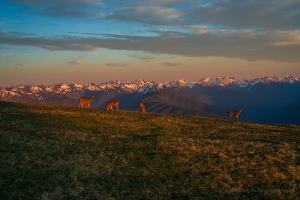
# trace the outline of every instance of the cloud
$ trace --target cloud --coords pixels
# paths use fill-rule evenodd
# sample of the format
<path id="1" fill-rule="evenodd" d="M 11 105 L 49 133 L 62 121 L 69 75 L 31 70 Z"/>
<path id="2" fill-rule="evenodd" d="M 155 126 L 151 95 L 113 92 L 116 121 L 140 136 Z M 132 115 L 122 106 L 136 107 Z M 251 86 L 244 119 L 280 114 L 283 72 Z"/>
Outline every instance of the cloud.
<path id="1" fill-rule="evenodd" d="M 158 36 L 142 36 L 120 35 L 109 34 L 101 37 L 59 36 L 49 38 L 43 37 L 12 36 L 8 34 L 0 34 L 0 44 L 18 45 L 39 47 L 53 51 L 69 50 L 76 51 L 94 51 L 100 48 L 119 50 L 125 50 L 147 52 L 158 54 L 165 54 L 178 55 L 190 57 L 203 57 L 212 56 L 219 57 L 238 58 L 253 61 L 264 60 L 290 62 L 300 62 L 299 54 L 300 50 L 300 45 L 294 42 L 299 40 L 300 31 L 266 31 L 238 30 L 216 30 L 213 32 L 208 32 L 200 35 L 198 32 L 186 33 L 170 31 L 157 31 Z"/>
<path id="2" fill-rule="evenodd" d="M 113 1 L 103 0 L 9 0 L 15 4 L 25 5 L 17 8 L 23 16 L 32 15 L 46 16 L 44 23 L 48 20 L 54 20 L 58 17 L 63 18 L 67 17 L 69 21 L 60 21 L 67 26 L 63 31 L 73 31 L 61 36 L 61 29 L 54 27 L 48 37 L 34 33 L 28 33 L 4 31 L 0 31 L 0 45 L 13 45 L 34 47 L 46 49 L 50 51 L 96 51 L 101 49 L 126 50 L 133 52 L 139 52 L 135 58 L 145 62 L 155 61 L 155 55 L 177 55 L 189 57 L 220 57 L 235 58 L 253 61 L 264 60 L 286 62 L 300 62 L 299 54 L 300 50 L 300 4 L 299 0 L 271 0 L 267 1 L 255 0 L 248 1 L 232 0 L 191 1 L 187 0 L 117 0 Z M 90 65 L 77 58 L 67 64 L 80 65 Z M 83 22 L 94 29 L 85 28 L 83 32 L 75 31 Z M 128 66 L 128 63 L 108 63 L 107 66 Z M 166 62 L 161 65 L 170 66 L 177 66 L 181 63 Z M 29 17 L 28 24 L 33 25 L 36 21 Z M 95 23 L 103 24 L 105 29 L 100 29 Z M 12 56 L 11 54 L 2 54 L 0 58 Z M 126 22 L 115 28 L 119 21 Z M 140 52 L 152 53 L 147 55 L 141 55 Z M 2 17 L 3 21 L 10 20 Z"/>
<path id="3" fill-rule="evenodd" d="M 94 16 L 102 16 L 100 13 L 99 7 L 103 7 L 105 5 L 99 0 L 62 0 L 64 1 L 58 0 L 50 0 L 52 1 L 46 0 L 13 0 L 13 2 L 18 4 L 27 5 L 26 9 L 25 7 L 27 13 L 30 13 L 36 15 L 42 15 L 58 17 L 73 17 L 78 18 Z"/>
<path id="4" fill-rule="evenodd" d="M 98 65 L 86 63 L 81 60 L 80 58 L 76 58 L 75 60 L 68 62 L 67 63 L 71 65 L 81 65 L 92 66 L 96 66 Z"/>
<path id="5" fill-rule="evenodd" d="M 0 58 L 4 58 L 13 56 L 13 54 L 9 53 L 10 54 L 6 54 L 0 55 Z"/>
<path id="6" fill-rule="evenodd" d="M 22 9 L 28 13 L 36 15 L 44 15 L 54 17 L 70 17 L 80 19 L 84 17 L 96 17 L 97 19 L 127 21 L 154 25 L 183 26 L 202 26 L 225 27 L 229 29 L 239 28 L 240 29 L 247 29 L 252 28 L 278 30 L 298 30 L 300 26 L 300 2 L 297 0 L 270 0 L 266 1 L 258 0 L 245 1 L 237 0 L 220 0 L 200 1 L 178 0 L 126 0 L 128 1 L 118 0 L 113 1 L 107 0 L 41 0 L 11 0 L 14 4 L 28 5 Z"/>
<path id="7" fill-rule="evenodd" d="M 129 55 L 132 57 L 141 60 L 139 61 L 147 62 L 151 62 L 157 57 L 153 56 L 145 55 L 146 56 L 134 55 Z"/>
<path id="8" fill-rule="evenodd" d="M 126 1 L 126 6 L 118 1 L 113 4 L 116 8 L 106 15 L 106 19 L 113 19 L 121 21 L 128 21 L 153 25 L 157 25 L 180 26 L 200 26 L 225 27 L 231 29 L 246 29 L 253 28 L 277 30 L 297 30 L 300 26 L 300 2 L 296 0 L 288 0 L 284 1 L 280 0 L 271 0 L 267 1 L 255 0 L 248 1 L 234 0 L 228 0 L 224 1 L 216 0 L 206 1 L 168 0 L 161 1 L 155 0 L 132 1 Z"/>
<path id="9" fill-rule="evenodd" d="M 152 4 L 159 5 L 168 5 L 177 4 L 189 1 L 190 0 L 131 0 L 132 3 L 135 4 L 133 3 L 137 4 L 141 2 L 141 1 L 145 3 L 148 3 L 154 5 Z"/>
<path id="10" fill-rule="evenodd" d="M 126 67 L 130 65 L 131 64 L 125 63 L 108 63 L 107 66 L 114 67 Z"/>
<path id="11" fill-rule="evenodd" d="M 288 31 L 283 32 L 278 33 L 280 34 L 289 36 L 287 38 L 283 38 L 280 40 L 275 41 L 271 43 L 272 45 L 277 46 L 300 46 L 300 31 Z"/>
<path id="12" fill-rule="evenodd" d="M 156 58 L 152 56 L 141 56 L 138 58 L 142 61 L 146 62 L 150 62 Z"/>
<path id="13" fill-rule="evenodd" d="M 113 19 L 125 21 L 129 21 L 148 24 L 165 25 L 170 25 L 175 23 L 176 22 L 177 23 L 182 20 L 180 19 L 181 13 L 175 9 L 151 6 L 140 6 L 138 7 L 127 7 L 117 10 L 114 12 L 109 14 L 106 18 L 107 19 Z"/>
<path id="14" fill-rule="evenodd" d="M 20 4 L 32 5 L 35 6 L 47 4 L 51 3 L 56 4 L 61 2 L 61 0 L 51 0 L 49 3 L 49 0 L 12 0 L 12 2 Z M 102 4 L 100 0 L 65 0 L 63 1 L 69 4 L 92 4 L 97 5 Z"/>
<path id="15" fill-rule="evenodd" d="M 60 51 L 64 50 L 81 51 L 94 51 L 99 49 L 100 47 L 94 44 L 94 40 L 89 38 L 79 37 L 64 36 L 46 37 L 28 37 L 28 34 L 17 33 L 11 34 L 11 32 L 0 32 L 0 44 L 18 45 L 23 46 L 29 46 L 43 48 L 52 51 Z"/>
<path id="16" fill-rule="evenodd" d="M 196 32 L 197 33 L 201 34 L 208 33 L 215 33 L 218 31 L 216 30 L 211 29 L 207 26 L 187 26 L 186 28 L 190 29 Z"/>
<path id="17" fill-rule="evenodd" d="M 265 1 L 257 0 L 246 1 L 234 0 L 228 0 L 226 1 L 212 1 L 207 4 L 196 4 L 190 9 L 186 9 L 185 16 L 189 24 L 196 24 L 200 25 L 204 23 L 207 24 L 211 24 L 225 27 L 238 28 L 249 28 L 254 27 L 266 29 L 279 30 L 283 30 L 298 29 L 300 25 L 300 2 L 295 0 L 286 0 L 288 1 L 274 0 Z"/>
<path id="18" fill-rule="evenodd" d="M 74 60 L 66 63 L 73 65 L 83 65 L 84 63 L 78 58 L 77 58 Z"/>
<path id="19" fill-rule="evenodd" d="M 24 66 L 24 65 L 20 63 L 16 63 L 17 66 Z"/>
<path id="20" fill-rule="evenodd" d="M 165 62 L 167 63 L 162 63 L 163 66 L 174 67 L 176 67 L 180 65 L 180 63 L 179 63 Z"/>

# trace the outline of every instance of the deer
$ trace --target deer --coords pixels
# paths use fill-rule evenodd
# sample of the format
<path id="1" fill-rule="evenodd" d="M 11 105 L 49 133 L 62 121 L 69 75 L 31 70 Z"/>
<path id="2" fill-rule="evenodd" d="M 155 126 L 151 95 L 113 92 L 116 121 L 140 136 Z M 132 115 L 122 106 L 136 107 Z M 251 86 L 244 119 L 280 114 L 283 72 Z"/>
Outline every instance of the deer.
<path id="1" fill-rule="evenodd" d="M 140 105 L 140 111 L 142 112 L 146 112 L 146 104 L 144 100 L 142 100 L 139 105 Z"/>
<path id="2" fill-rule="evenodd" d="M 238 119 L 239 114 L 243 111 L 242 110 L 241 107 L 239 110 L 228 110 L 227 113 L 229 114 L 229 118 L 231 118 L 233 115 L 236 119 L 237 121 Z"/>
<path id="3" fill-rule="evenodd" d="M 88 96 L 88 98 L 82 97 L 80 98 L 80 102 L 78 107 L 80 108 L 81 106 L 84 110 L 84 105 L 85 105 L 87 106 L 85 107 L 90 109 L 90 104 L 92 100 L 94 97 L 95 96 Z"/>
<path id="4" fill-rule="evenodd" d="M 120 102 L 117 100 L 112 100 L 108 102 L 106 108 L 106 110 L 113 110 L 113 106 L 115 106 L 118 111 L 119 107 L 118 106 Z"/>

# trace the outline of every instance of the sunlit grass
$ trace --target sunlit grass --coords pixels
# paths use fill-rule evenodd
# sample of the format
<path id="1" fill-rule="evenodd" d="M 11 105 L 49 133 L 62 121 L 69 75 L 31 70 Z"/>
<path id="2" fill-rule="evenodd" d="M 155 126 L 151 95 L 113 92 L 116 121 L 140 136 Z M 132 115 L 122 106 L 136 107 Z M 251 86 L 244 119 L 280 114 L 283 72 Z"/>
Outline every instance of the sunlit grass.
<path id="1" fill-rule="evenodd" d="M 51 105 L 29 104 L 0 102 L 0 149 L 1 153 L 0 162 L 0 199 L 184 199 L 239 199 L 243 198 L 256 199 L 295 199 L 299 190 L 299 136 L 300 126 L 284 125 L 260 124 L 240 121 L 226 120 L 125 111 L 106 111 L 94 109 L 89 110 Z"/>

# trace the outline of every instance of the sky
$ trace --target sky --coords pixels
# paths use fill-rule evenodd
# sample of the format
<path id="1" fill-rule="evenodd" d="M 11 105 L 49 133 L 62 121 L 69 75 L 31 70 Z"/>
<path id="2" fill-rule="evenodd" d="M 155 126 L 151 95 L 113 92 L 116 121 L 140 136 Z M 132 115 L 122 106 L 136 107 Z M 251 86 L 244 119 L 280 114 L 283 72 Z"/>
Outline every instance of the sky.
<path id="1" fill-rule="evenodd" d="M 0 0 L 0 87 L 33 84 L 77 83 L 81 84 L 92 83 L 98 84 L 114 80 L 123 80 L 134 81 L 140 79 L 162 82 L 184 79 L 196 81 L 206 77 L 215 78 L 221 76 L 235 77 L 237 79 L 250 79 L 265 75 L 270 76 L 284 77 L 290 75 L 300 78 L 300 0 L 143 0 L 9 0 Z"/>

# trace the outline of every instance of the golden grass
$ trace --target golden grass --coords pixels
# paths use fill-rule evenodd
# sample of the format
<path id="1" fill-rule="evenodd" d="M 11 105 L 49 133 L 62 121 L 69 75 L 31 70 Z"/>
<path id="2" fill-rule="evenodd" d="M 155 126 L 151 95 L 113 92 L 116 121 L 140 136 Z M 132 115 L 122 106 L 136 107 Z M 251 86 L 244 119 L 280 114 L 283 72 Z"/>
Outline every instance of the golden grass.
<path id="1" fill-rule="evenodd" d="M 299 188 L 299 140 L 300 126 L 287 125 L 263 124 L 229 120 L 124 111 L 116 111 L 110 112 L 94 109 L 86 110 L 70 107 L 51 105 L 12 103 L 0 102 L 0 146 L 2 166 L 0 172 L 0 199 L 160 199 L 297 199 Z"/>

